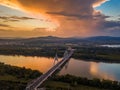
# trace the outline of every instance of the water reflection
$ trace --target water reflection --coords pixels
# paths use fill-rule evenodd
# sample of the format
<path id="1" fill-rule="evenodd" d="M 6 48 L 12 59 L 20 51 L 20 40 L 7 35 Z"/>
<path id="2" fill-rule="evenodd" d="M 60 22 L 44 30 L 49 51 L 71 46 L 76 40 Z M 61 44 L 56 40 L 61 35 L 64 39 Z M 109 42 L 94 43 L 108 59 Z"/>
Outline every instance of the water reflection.
<path id="1" fill-rule="evenodd" d="M 93 62 L 91 62 L 90 71 L 91 75 L 94 77 L 98 77 L 106 79 L 114 80 L 115 78 L 113 76 L 106 72 L 102 71 L 101 71 L 99 66 L 100 64 Z"/>
<path id="2" fill-rule="evenodd" d="M 120 82 L 120 74 L 119 67 L 120 69 L 120 64 L 116 64 L 104 63 L 86 62 L 88 61 L 79 60 L 71 58 L 69 62 L 66 63 L 66 64 L 59 73 L 61 75 L 66 74 L 70 74 L 83 77 L 93 78 L 97 78 L 115 80 L 119 80 Z M 59 61 L 54 61 L 54 59 L 53 58 L 41 57 L 36 57 L 28 56 L 30 57 L 20 56 L 8 56 L 0 55 L 0 62 L 5 62 L 3 63 L 10 64 L 16 66 L 29 68 L 38 70 L 44 73 L 45 72 L 50 68 L 61 60 L 59 57 Z"/>
<path id="3" fill-rule="evenodd" d="M 63 68 L 60 72 L 59 74 L 61 75 L 64 74 L 70 74 L 83 77 L 94 78 L 108 79 L 113 80 L 119 80 L 120 82 L 120 71 L 119 73 L 120 64 L 116 64 L 104 63 L 88 62 L 80 60 L 77 60 L 72 58 L 70 61 L 68 66 L 67 69 Z"/>
<path id="4" fill-rule="evenodd" d="M 69 61 L 65 64 L 64 68 L 65 66 L 65 69 L 67 69 L 69 65 Z"/>
<path id="5" fill-rule="evenodd" d="M 55 60 L 54 58 L 53 62 L 53 66 L 59 62 L 59 60 Z"/>
<path id="6" fill-rule="evenodd" d="M 88 78 L 89 74 L 88 76 L 89 72 L 90 63 L 78 60 L 76 60 L 72 58 L 71 60 L 70 58 L 69 64 L 66 70 L 64 67 L 60 72 L 59 74 L 61 75 L 62 74 L 70 74 L 78 76 L 87 76 Z"/>
<path id="7" fill-rule="evenodd" d="M 106 47 L 115 48 L 119 48 L 120 46 L 120 45 L 101 45 L 102 47 Z"/>
<path id="8" fill-rule="evenodd" d="M 39 57 L 35 57 L 27 56 L 29 57 L 21 56 L 8 56 L 0 55 L 0 62 L 4 62 L 4 63 L 16 66 L 29 68 L 38 70 L 44 73 L 45 72 L 51 67 L 53 66 L 54 59 L 53 58 Z"/>

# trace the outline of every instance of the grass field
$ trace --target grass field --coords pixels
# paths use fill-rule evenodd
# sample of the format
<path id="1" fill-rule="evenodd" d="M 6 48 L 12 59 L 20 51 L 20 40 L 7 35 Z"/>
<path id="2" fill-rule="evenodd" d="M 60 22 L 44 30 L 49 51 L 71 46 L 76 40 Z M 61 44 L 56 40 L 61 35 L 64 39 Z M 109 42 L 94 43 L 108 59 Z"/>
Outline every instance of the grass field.
<path id="1" fill-rule="evenodd" d="M 47 88 L 47 90 L 108 90 L 106 89 L 101 89 L 93 87 L 81 85 L 77 85 L 73 86 L 68 83 L 61 82 L 55 81 L 47 81 L 45 84 L 45 85 Z"/>

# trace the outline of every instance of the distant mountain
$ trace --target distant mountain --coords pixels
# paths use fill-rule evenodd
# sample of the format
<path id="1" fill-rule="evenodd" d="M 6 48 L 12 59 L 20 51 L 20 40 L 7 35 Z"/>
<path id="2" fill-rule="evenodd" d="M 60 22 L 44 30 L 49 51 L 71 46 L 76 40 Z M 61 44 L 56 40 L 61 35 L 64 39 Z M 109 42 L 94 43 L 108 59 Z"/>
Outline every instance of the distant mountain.
<path id="1" fill-rule="evenodd" d="M 88 40 L 120 40 L 120 37 L 116 37 L 108 36 L 95 36 L 97 37 L 93 37 L 85 38 Z"/>
<path id="2" fill-rule="evenodd" d="M 98 36 L 94 37 L 90 37 L 83 39 L 89 41 L 90 42 L 94 42 L 99 43 L 97 42 L 102 43 L 120 43 L 120 37 L 116 37 L 108 36 Z"/>
<path id="3" fill-rule="evenodd" d="M 120 37 L 116 37 L 106 36 L 99 36 L 84 38 L 63 38 L 51 36 L 46 36 L 48 37 L 43 37 L 29 38 L 25 39 L 27 38 L 23 39 L 24 38 L 20 39 L 21 38 L 17 39 L 12 39 L 14 38 L 10 39 L 0 39 L 0 44 L 4 44 L 5 43 L 10 44 L 8 43 L 14 44 L 18 44 L 16 43 L 23 44 L 38 44 L 36 45 L 40 44 L 49 43 L 54 43 L 61 44 L 68 43 L 83 44 L 120 44 Z"/>

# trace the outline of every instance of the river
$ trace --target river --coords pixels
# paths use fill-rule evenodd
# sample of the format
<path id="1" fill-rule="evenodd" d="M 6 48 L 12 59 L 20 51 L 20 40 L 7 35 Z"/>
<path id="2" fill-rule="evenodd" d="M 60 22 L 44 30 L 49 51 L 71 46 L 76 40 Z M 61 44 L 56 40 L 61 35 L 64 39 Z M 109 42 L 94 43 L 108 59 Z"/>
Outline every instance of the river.
<path id="1" fill-rule="evenodd" d="M 101 63 L 103 62 L 99 63 L 90 61 L 89 62 L 81 59 L 78 60 L 78 59 L 71 58 L 69 62 L 65 65 L 59 73 L 60 75 L 69 74 L 77 76 L 85 77 L 90 78 L 94 78 L 107 79 L 120 81 L 120 64 L 110 63 Z M 49 69 L 56 63 L 58 62 L 56 61 L 55 63 L 53 58 L 44 57 L 40 57 L 24 56 L 12 56 L 4 55 L 0 55 L 0 62 L 5 62 L 3 63 L 8 64 L 16 66 L 30 68 L 34 70 L 35 69 L 40 71 L 44 73 L 45 72 Z M 59 57 L 59 61 L 61 60 Z"/>
<path id="2" fill-rule="evenodd" d="M 99 45 L 103 47 L 115 48 L 120 48 L 120 45 Z"/>

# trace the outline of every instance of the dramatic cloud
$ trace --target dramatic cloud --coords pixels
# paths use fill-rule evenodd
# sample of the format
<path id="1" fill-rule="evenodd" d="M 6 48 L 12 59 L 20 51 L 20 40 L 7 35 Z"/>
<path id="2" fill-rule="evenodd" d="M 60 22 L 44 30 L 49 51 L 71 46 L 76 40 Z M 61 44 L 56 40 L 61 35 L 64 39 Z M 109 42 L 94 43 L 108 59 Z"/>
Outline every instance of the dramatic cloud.
<path id="1" fill-rule="evenodd" d="M 60 24 L 57 26 L 59 26 L 55 32 L 51 32 L 51 33 L 45 31 L 46 35 L 51 34 L 51 35 L 68 36 L 83 36 L 98 35 L 96 34 L 102 35 L 108 33 L 104 31 L 107 27 L 112 28 L 117 24 L 119 23 L 117 22 L 110 22 L 106 21 L 106 18 L 109 18 L 109 16 L 105 16 L 105 15 L 101 13 L 103 12 L 97 11 L 93 8 L 101 5 L 102 4 L 109 0 L 0 0 L 0 4 L 16 9 L 31 13 L 32 14 L 39 14 L 44 16 L 47 18 L 48 18 L 54 22 Z M 23 18 L 15 17 L 10 17 L 14 20 L 24 20 L 31 19 L 33 18 L 21 17 Z M 38 28 L 37 30 L 39 30 Z"/>
<path id="2" fill-rule="evenodd" d="M 120 27 L 120 21 L 107 21 L 103 23 L 103 25 L 105 28 L 109 28 Z"/>
<path id="3" fill-rule="evenodd" d="M 7 32 L 8 30 L 6 29 L 10 29 L 15 28 L 11 26 L 6 24 L 0 24 L 0 33 L 1 31 L 4 32 L 4 31 Z M 1 32 L 0 34 L 1 36 Z"/>
<path id="4" fill-rule="evenodd" d="M 25 31 L 21 30 L 17 30 L 5 29 L 0 29 L 0 37 L 27 37 L 25 38 L 32 37 L 36 37 L 49 35 L 49 31 L 45 30 L 46 29 L 39 28 L 39 30 L 28 31 L 24 30 Z"/>
<path id="5" fill-rule="evenodd" d="M 10 25 L 2 24 L 0 24 L 0 27 L 12 27 Z"/>
<path id="6" fill-rule="evenodd" d="M 8 34 L 8 32 L 12 32 L 14 30 L 12 30 L 0 29 L 0 36 L 2 36 L 3 37 L 5 33 L 6 35 L 6 31 Z M 3 35 L 3 33 L 4 33 L 4 34 Z"/>
<path id="7" fill-rule="evenodd" d="M 108 0 L 88 0 L 90 1 L 86 0 L 28 0 L 30 1 L 26 0 L 0 0 L 0 3 L 3 5 L 14 8 L 16 9 L 16 8 L 30 11 L 30 12 L 32 11 L 42 13 L 51 12 L 51 11 L 55 12 L 59 11 L 57 12 L 64 11 L 70 13 L 79 13 L 83 12 L 83 14 L 92 13 L 93 11 L 93 6 L 97 6 L 102 4 L 103 3 L 107 1 Z M 78 11 L 80 12 L 77 12 Z"/>
<path id="8" fill-rule="evenodd" d="M 68 17 L 72 17 L 80 19 L 88 19 L 92 17 L 91 15 L 84 15 L 76 14 L 72 14 L 64 12 L 46 12 L 49 14 L 62 16 Z"/>
<path id="9" fill-rule="evenodd" d="M 103 21 L 103 26 L 101 26 L 101 29 L 108 32 L 112 32 L 113 35 L 113 31 L 114 32 L 118 31 L 117 32 L 119 31 L 120 33 L 120 21 L 105 21 L 104 23 Z M 118 34 L 117 33 L 117 35 L 118 35 Z"/>
<path id="10" fill-rule="evenodd" d="M 34 19 L 36 18 L 24 17 L 12 16 L 0 16 L 0 19 L 6 22 L 9 21 L 16 21 L 25 20 L 29 20 Z"/>
<path id="11" fill-rule="evenodd" d="M 110 1 L 108 0 L 95 0 L 94 5 L 93 3 L 93 7 L 95 7 L 99 6 L 107 1 Z"/>

